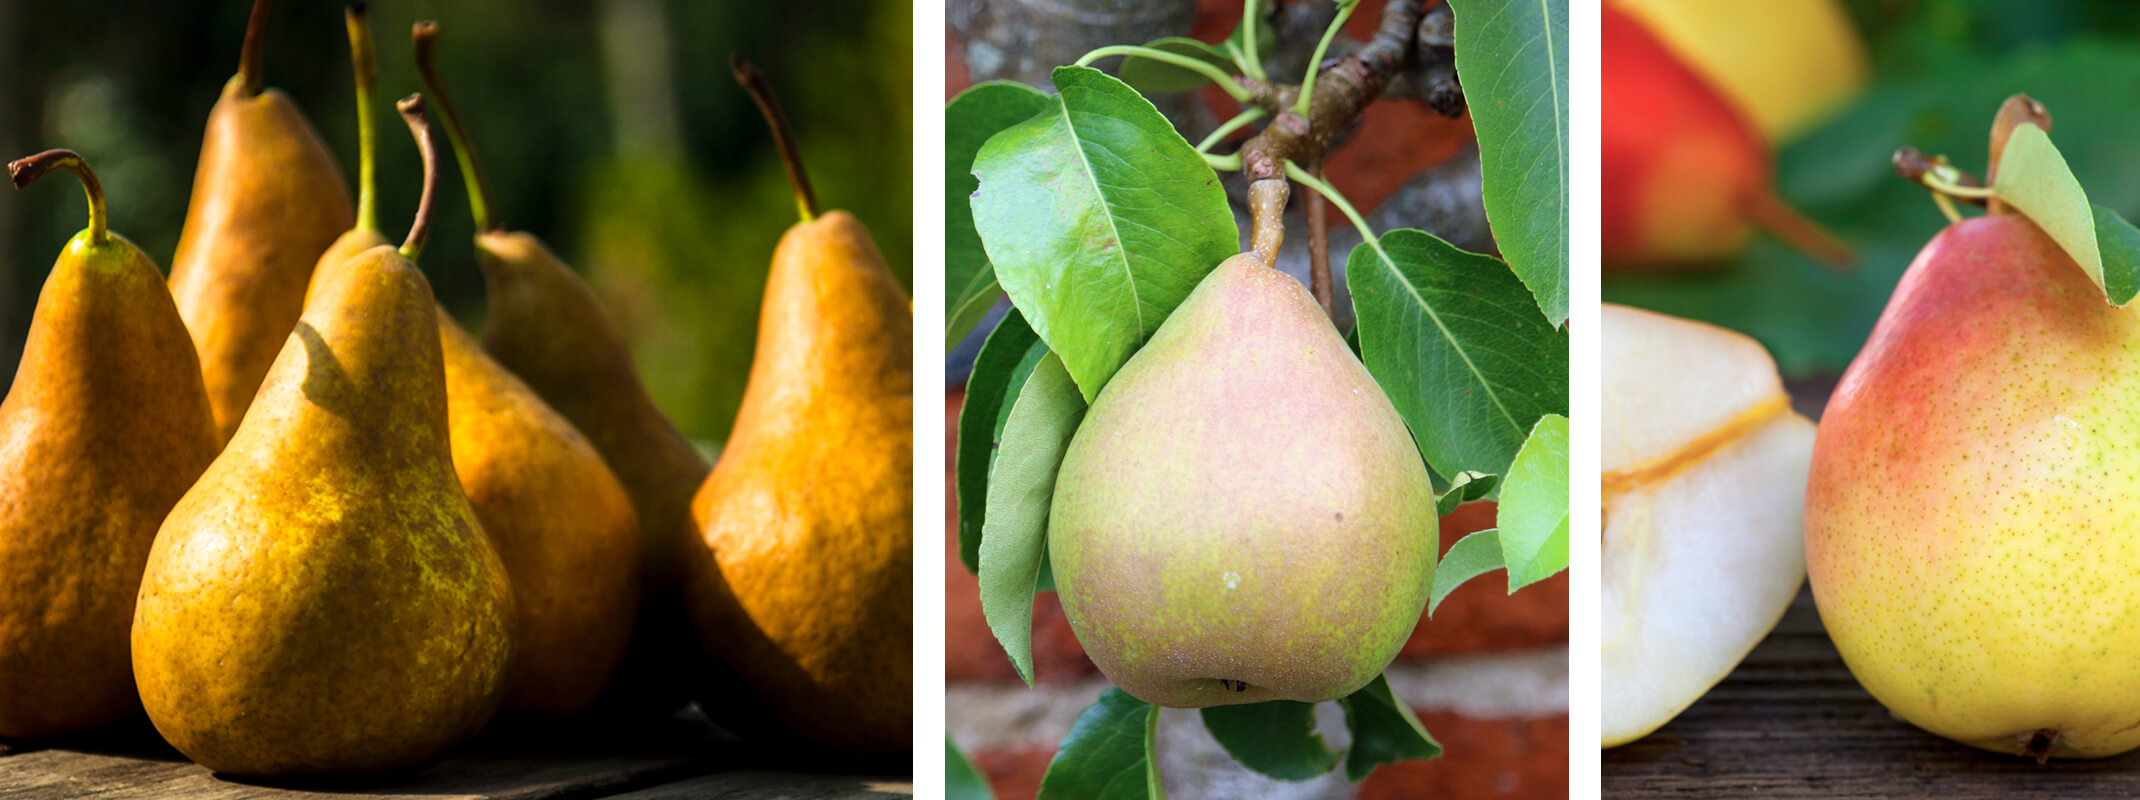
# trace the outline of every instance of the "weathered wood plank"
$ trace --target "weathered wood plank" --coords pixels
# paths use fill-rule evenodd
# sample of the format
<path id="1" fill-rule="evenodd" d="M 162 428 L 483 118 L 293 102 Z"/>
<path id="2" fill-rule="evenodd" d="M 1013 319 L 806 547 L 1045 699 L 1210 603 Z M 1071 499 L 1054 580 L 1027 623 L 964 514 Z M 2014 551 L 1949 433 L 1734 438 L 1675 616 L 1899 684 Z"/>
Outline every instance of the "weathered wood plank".
<path id="1" fill-rule="evenodd" d="M 912 797 L 914 792 L 911 782 L 905 779 L 831 775 L 815 775 L 750 771 L 713 774 L 616 796 L 611 800 L 721 800 L 777 797 L 783 800 L 871 800 Z"/>
<path id="2" fill-rule="evenodd" d="M 2055 761 L 2041 767 L 2031 760 L 1975 750 L 1929 734 L 1892 715 L 1855 682 L 1822 628 L 1809 591 L 1802 591 L 1775 631 L 1727 678 L 1669 724 L 1644 739 L 1603 753 L 1603 795 L 1618 798 L 1730 797 L 1938 797 L 1944 800 L 2026 797 L 2140 797 L 2140 752 L 2096 761 Z"/>

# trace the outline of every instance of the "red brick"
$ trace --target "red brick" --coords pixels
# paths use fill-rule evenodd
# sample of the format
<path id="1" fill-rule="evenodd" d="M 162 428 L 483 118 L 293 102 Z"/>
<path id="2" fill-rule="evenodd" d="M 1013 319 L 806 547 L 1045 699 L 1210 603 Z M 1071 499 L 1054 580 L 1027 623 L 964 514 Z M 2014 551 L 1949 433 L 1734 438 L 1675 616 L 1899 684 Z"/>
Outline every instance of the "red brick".
<path id="1" fill-rule="evenodd" d="M 1453 714 L 1419 712 L 1420 720 L 1445 748 L 1445 756 L 1429 762 L 1412 761 L 1380 767 L 1362 783 L 1357 797 L 1367 800 L 1440 797 L 1545 799 L 1567 797 L 1569 773 L 1567 754 L 1568 720 L 1566 716 L 1526 720 L 1475 720 Z"/>

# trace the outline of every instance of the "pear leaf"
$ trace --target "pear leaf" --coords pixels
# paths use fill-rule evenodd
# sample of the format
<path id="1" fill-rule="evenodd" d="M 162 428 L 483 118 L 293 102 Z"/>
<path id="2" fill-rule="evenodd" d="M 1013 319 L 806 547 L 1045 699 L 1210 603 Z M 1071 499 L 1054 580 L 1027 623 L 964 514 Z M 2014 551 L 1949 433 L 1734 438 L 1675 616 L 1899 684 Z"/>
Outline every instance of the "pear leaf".
<path id="1" fill-rule="evenodd" d="M 1117 70 L 1118 78 L 1146 95 L 1178 93 L 1194 90 L 1212 81 L 1201 73 L 1159 60 L 1132 55 L 1125 57 Z M 1219 48 L 1194 39 L 1183 37 L 1166 37 L 1146 43 L 1145 47 L 1191 57 L 1211 64 L 1229 73 L 1237 70 L 1233 60 Z"/>
<path id="2" fill-rule="evenodd" d="M 1329 748 L 1315 729 L 1315 704 L 1288 700 L 1276 700 L 1257 703 L 1202 708 L 1202 720 L 1208 732 L 1235 760 L 1255 771 L 1280 780 L 1305 781 L 1326 773 L 1337 764 L 1339 752 Z"/>
<path id="3" fill-rule="evenodd" d="M 2079 182 L 2045 132 L 2033 124 L 2024 123 L 2013 128 L 1991 187 L 1996 195 L 2030 219 L 2064 249 L 2098 287 L 2109 293 L 2096 237 L 2096 217 Z"/>
<path id="4" fill-rule="evenodd" d="M 1364 688 L 1338 701 L 1346 713 L 1347 725 L 1352 735 L 1352 744 L 1345 761 L 1347 779 L 1355 782 L 1365 779 L 1377 765 L 1413 759 L 1430 760 L 1442 755 L 1442 748 L 1427 731 L 1407 705 L 1395 698 L 1385 676 L 1379 675 Z"/>
<path id="5" fill-rule="evenodd" d="M 1450 593 L 1472 579 L 1504 566 L 1502 549 L 1497 529 L 1486 529 L 1466 535 L 1445 553 L 1436 567 L 1430 592 L 1429 618 Z"/>
<path id="6" fill-rule="evenodd" d="M 1446 516 L 1454 512 L 1461 503 L 1484 498 L 1490 494 L 1499 482 L 1499 476 L 1470 471 L 1457 474 L 1450 482 L 1448 489 L 1436 498 L 1437 516 Z"/>
<path id="7" fill-rule="evenodd" d="M 1512 465 L 1501 490 L 1497 519 L 1503 563 L 1508 567 L 1509 593 L 1565 570 L 1569 562 L 1569 419 L 1559 415 L 1547 415 L 1537 422 Z"/>
<path id="8" fill-rule="evenodd" d="M 1568 7 L 1566 0 L 1512 3 L 1501 0 L 1449 0 L 1454 16 L 1455 59 L 1479 147 L 1482 200 L 1497 244 L 1516 274 L 1535 297 L 1536 310 L 1558 328 L 1568 317 L 1570 289 L 1568 227 L 1569 90 Z"/>
<path id="9" fill-rule="evenodd" d="M 947 735 L 945 739 L 946 751 L 945 800 L 995 800 L 995 795 L 987 782 Z"/>
<path id="10" fill-rule="evenodd" d="M 1503 476 L 1537 419 L 1547 414 L 1566 414 L 1568 398 L 1568 333 L 1539 314 L 1533 297 L 1506 264 L 1491 257 L 1465 252 L 1430 234 L 1402 228 L 1356 246 L 1346 262 L 1346 281 L 1353 295 L 1363 362 L 1411 429 L 1424 458 L 1436 474 L 1448 476 L 1470 471 Z"/>
<path id="11" fill-rule="evenodd" d="M 982 146 L 973 165 L 980 185 L 971 202 L 976 227 L 999 283 L 1041 338 L 1059 355 L 1088 402 L 1209 271 L 1240 249 L 1236 224 L 1217 175 L 1148 100 L 1119 80 L 1087 67 L 1060 67 L 1052 75 L 1059 92 L 1037 116 L 997 133 Z"/>
<path id="12" fill-rule="evenodd" d="M 975 156 L 984 142 L 999 131 L 1037 115 L 1048 103 L 1047 95 L 1015 82 L 993 81 L 975 85 L 951 100 L 945 108 L 944 144 L 946 157 L 945 254 L 946 321 L 945 348 L 954 347 L 981 319 L 1002 294 L 975 227 L 969 199 L 979 186 L 971 170 Z"/>
<path id="13" fill-rule="evenodd" d="M 1040 361 L 1010 409 L 998 458 L 990 471 L 985 530 L 979 546 L 980 597 L 985 618 L 1022 679 L 1032 684 L 1031 629 L 1033 597 L 1045 554 L 1046 523 L 1060 460 L 1086 408 L 1060 361 L 1051 354 Z"/>
<path id="14" fill-rule="evenodd" d="M 2140 289 L 2140 231 L 2114 211 L 2102 206 L 2093 206 L 2093 212 L 2096 236 L 2101 255 L 2106 294 L 2112 304 L 2121 307 L 2132 301 Z"/>
<path id="15" fill-rule="evenodd" d="M 976 356 L 960 412 L 955 467 L 961 562 L 971 572 L 979 573 L 979 546 L 983 535 L 988 477 L 1008 400 L 1015 397 L 1010 379 L 1027 352 L 1037 345 L 1038 337 L 1013 308 L 991 333 Z"/>
<path id="16" fill-rule="evenodd" d="M 1035 800 L 1162 800 L 1166 796 L 1158 773 L 1155 753 L 1156 729 L 1161 709 L 1134 698 L 1120 688 L 1110 687 L 1090 706 L 1080 713 L 1070 732 L 1064 737 L 1042 780 Z"/>

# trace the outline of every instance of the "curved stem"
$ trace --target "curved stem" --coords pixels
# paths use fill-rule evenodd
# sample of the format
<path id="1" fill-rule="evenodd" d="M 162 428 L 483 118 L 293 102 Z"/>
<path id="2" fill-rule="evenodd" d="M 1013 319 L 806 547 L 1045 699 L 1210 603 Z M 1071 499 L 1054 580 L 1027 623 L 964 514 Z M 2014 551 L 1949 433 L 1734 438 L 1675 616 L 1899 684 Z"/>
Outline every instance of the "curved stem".
<path id="1" fill-rule="evenodd" d="M 423 182 L 418 209 L 399 252 L 404 259 L 414 262 L 418 259 L 425 244 L 434 214 L 433 207 L 440 176 L 440 149 L 426 115 L 423 95 L 419 93 L 403 98 L 396 105 L 418 146 L 423 162 Z"/>
<path id="2" fill-rule="evenodd" d="M 1376 238 L 1364 219 L 1343 196 L 1332 186 L 1289 160 L 1284 163 L 1286 175 L 1295 181 L 1314 189 L 1340 209 L 1368 242 L 1375 242 Z"/>
<path id="3" fill-rule="evenodd" d="M 1224 156 L 1218 156 L 1207 153 L 1201 155 L 1208 166 L 1216 170 L 1229 171 L 1239 171 L 1242 166 L 1241 156 L 1237 153 Z"/>
<path id="4" fill-rule="evenodd" d="M 1239 65 L 1245 74 L 1258 80 L 1268 80 L 1261 66 L 1258 48 L 1258 35 L 1256 24 L 1260 18 L 1260 8 L 1266 0 L 1245 0 L 1242 23 L 1244 59 Z"/>
<path id="5" fill-rule="evenodd" d="M 250 97 L 258 95 L 262 90 L 263 78 L 261 69 L 262 53 L 267 22 L 272 5 L 272 0 L 254 0 L 242 46 L 237 75 L 243 96 Z"/>
<path id="6" fill-rule="evenodd" d="M 1205 153 L 1228 135 L 1242 127 L 1264 117 L 1268 113 L 1263 108 L 1251 106 L 1219 126 L 1195 147 L 1197 153 Z"/>
<path id="7" fill-rule="evenodd" d="M 1251 222 L 1251 251 L 1267 266 L 1274 266 L 1283 238 L 1283 215 L 1290 193 L 1290 184 L 1282 178 L 1256 179 L 1249 183 L 1247 199 Z"/>
<path id="8" fill-rule="evenodd" d="M 1295 105 L 1295 113 L 1305 116 L 1309 114 L 1310 103 L 1320 66 L 1328 47 L 1358 4 L 1356 0 L 1352 2 L 1342 2 L 1335 17 L 1319 42 L 1312 56 Z"/>
<path id="9" fill-rule="evenodd" d="M 799 213 L 804 223 L 814 220 L 818 213 L 817 202 L 790 128 L 776 96 L 762 72 L 739 55 L 731 55 L 730 66 L 736 80 L 751 97 L 760 110 L 773 134 L 781 158 L 796 198 Z"/>
<path id="10" fill-rule="evenodd" d="M 1136 56 L 1163 62 L 1199 73 L 1217 83 L 1227 94 L 1238 102 L 1247 103 L 1252 99 L 1251 93 L 1231 76 L 1208 62 L 1191 57 L 1147 47 L 1130 45 L 1116 45 L 1098 48 L 1087 53 L 1076 62 L 1075 66 L 1089 66 L 1093 61 L 1110 56 Z"/>
<path id="11" fill-rule="evenodd" d="M 375 231 L 379 229 L 376 211 L 376 142 L 374 112 L 377 92 L 377 70 L 375 54 L 365 6 L 362 2 L 352 2 L 345 10 L 345 22 L 349 38 L 355 82 L 356 115 L 359 127 L 359 146 L 360 150 L 356 226 L 358 230 Z"/>
<path id="12" fill-rule="evenodd" d="M 101 185 L 83 158 L 72 150 L 54 149 L 10 162 L 7 166 L 11 181 L 17 189 L 24 188 L 44 175 L 56 169 L 69 169 L 77 175 L 87 196 L 89 207 L 89 233 L 92 246 L 103 246 L 109 242 L 107 211 Z"/>
<path id="13" fill-rule="evenodd" d="M 478 233 L 500 230 L 504 224 L 491 216 L 491 197 L 486 180 L 467 137 L 463 123 L 438 73 L 435 56 L 436 41 L 439 30 L 436 21 L 419 21 L 412 26 L 412 40 L 417 68 L 426 93 L 437 108 L 464 180 L 475 226 Z"/>

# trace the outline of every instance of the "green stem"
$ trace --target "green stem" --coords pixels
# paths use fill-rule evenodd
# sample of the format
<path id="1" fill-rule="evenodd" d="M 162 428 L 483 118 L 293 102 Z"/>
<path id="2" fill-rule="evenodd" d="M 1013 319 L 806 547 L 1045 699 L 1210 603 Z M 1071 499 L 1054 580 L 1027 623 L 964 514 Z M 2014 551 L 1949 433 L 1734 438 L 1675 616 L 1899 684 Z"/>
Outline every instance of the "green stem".
<path id="1" fill-rule="evenodd" d="M 424 96 L 419 93 L 404 98 L 395 104 L 418 146 L 423 162 L 423 182 L 418 209 L 399 252 L 403 258 L 413 263 L 417 261 L 425 245 L 434 214 L 434 203 L 440 176 L 440 148 L 425 111 Z"/>
<path id="2" fill-rule="evenodd" d="M 1376 237 L 1363 218 L 1345 198 L 1331 185 L 1287 159 L 1284 165 L 1287 176 L 1297 182 L 1316 190 L 1344 213 L 1368 243 L 1374 246 L 1377 252 L 1381 252 Z"/>
<path id="3" fill-rule="evenodd" d="M 1217 83 L 1227 94 L 1238 102 L 1247 103 L 1253 96 L 1231 76 L 1208 62 L 1191 57 L 1143 46 L 1127 45 L 1116 45 L 1098 48 L 1087 53 L 1076 62 L 1075 66 L 1089 66 L 1093 61 L 1110 56 L 1136 56 L 1163 62 L 1199 73 Z"/>
<path id="4" fill-rule="evenodd" d="M 241 48 L 241 57 L 237 74 L 242 96 L 251 97 L 260 94 L 264 80 L 261 66 L 267 22 L 272 5 L 272 0 L 255 0 Z"/>
<path id="5" fill-rule="evenodd" d="M 503 223 L 491 217 L 491 197 L 486 180 L 467 137 L 462 120 L 444 86 L 436 65 L 435 50 L 439 27 L 435 21 L 419 21 L 412 26 L 412 39 L 418 71 L 430 100 L 437 108 L 464 180 L 475 226 L 478 234 L 502 229 Z"/>
<path id="6" fill-rule="evenodd" d="M 1929 189 L 1948 196 L 1979 200 L 1987 200 L 1996 197 L 1996 191 L 1990 187 L 1973 187 L 1960 184 L 1956 179 L 1960 173 L 1950 167 L 1934 169 L 1926 172 L 1919 180 Z M 1954 173 L 1952 177 L 1948 173 Z"/>
<path id="7" fill-rule="evenodd" d="M 1239 65 L 1245 74 L 1260 81 L 1268 79 L 1260 63 L 1256 25 L 1261 16 L 1259 12 L 1264 0 L 1244 0 L 1244 9 L 1242 22 L 1244 59 Z"/>
<path id="8" fill-rule="evenodd" d="M 345 20 L 350 44 L 355 83 L 356 114 L 359 127 L 359 181 L 356 216 L 356 230 L 379 231 L 376 210 L 376 142 L 374 112 L 377 93 L 377 69 L 374 47 L 364 3 L 354 1 L 345 10 Z"/>
<path id="9" fill-rule="evenodd" d="M 1309 115 L 1310 103 L 1320 66 L 1328 47 L 1358 4 L 1358 2 L 1342 2 L 1335 17 L 1317 46 L 1310 62 L 1296 102 L 1295 113 L 1305 117 Z"/>
<path id="10" fill-rule="evenodd" d="M 790 126 L 770 85 L 762 73 L 752 64 L 738 55 L 731 55 L 730 64 L 734 77 L 759 108 L 771 131 L 794 193 L 801 219 L 805 222 L 813 221 L 818 214 L 818 206 Z"/>
<path id="11" fill-rule="evenodd" d="M 1238 153 L 1218 156 L 1207 153 L 1200 153 L 1206 164 L 1216 170 L 1233 171 L 1241 170 L 1242 165 L 1241 157 Z"/>
<path id="12" fill-rule="evenodd" d="M 69 169 L 77 175 L 87 196 L 89 208 L 89 233 L 92 246 L 103 246 L 109 242 L 107 211 L 101 185 L 83 158 L 72 150 L 54 149 L 10 162 L 7 168 L 13 185 L 18 189 L 24 188 L 44 175 L 56 169 Z"/>
<path id="13" fill-rule="evenodd" d="M 1268 114 L 1260 107 L 1249 107 L 1217 128 L 1196 146 L 1196 152 L 1204 153 L 1227 136 L 1240 128 L 1261 118 Z"/>

